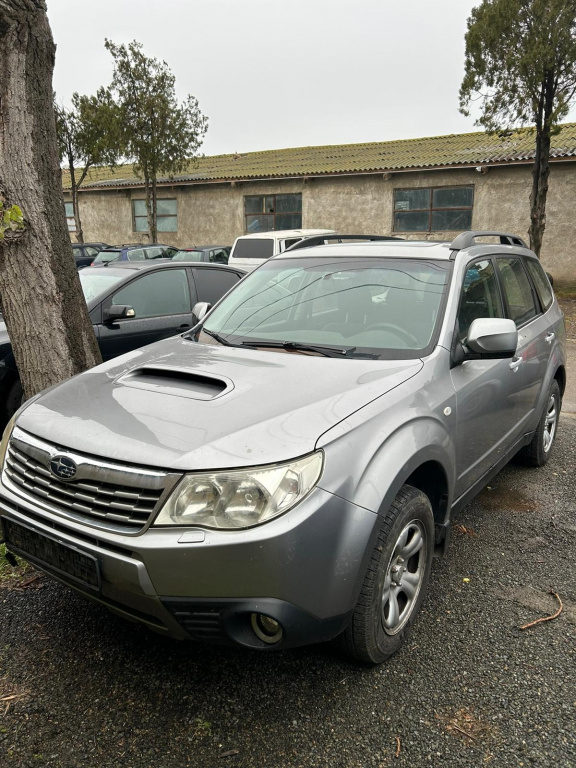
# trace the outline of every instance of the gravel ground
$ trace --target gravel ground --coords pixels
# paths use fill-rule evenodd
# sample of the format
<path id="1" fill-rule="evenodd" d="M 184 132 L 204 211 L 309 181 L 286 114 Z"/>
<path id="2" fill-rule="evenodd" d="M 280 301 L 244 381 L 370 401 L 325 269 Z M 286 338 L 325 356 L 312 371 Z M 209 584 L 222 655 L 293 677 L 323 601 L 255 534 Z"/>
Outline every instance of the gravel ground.
<path id="1" fill-rule="evenodd" d="M 576 538 L 576 487 L 574 453 L 576 417 L 564 416 L 552 461 L 539 471 L 511 465 L 472 503 L 458 515 L 448 556 L 434 563 L 430 593 L 407 647 L 380 668 L 361 668 L 343 660 L 329 644 L 272 655 L 169 641 L 119 619 L 43 577 L 23 588 L 6 587 L 0 591 L 0 766 L 45 766 L 57 768 L 208 768 L 230 766 L 269 768 L 362 768 L 370 766 L 499 766 L 576 766 L 576 572 L 573 561 Z M 548 591 L 557 592 L 565 607 L 556 619 L 522 631 L 520 625 L 555 612 L 558 602 Z"/>

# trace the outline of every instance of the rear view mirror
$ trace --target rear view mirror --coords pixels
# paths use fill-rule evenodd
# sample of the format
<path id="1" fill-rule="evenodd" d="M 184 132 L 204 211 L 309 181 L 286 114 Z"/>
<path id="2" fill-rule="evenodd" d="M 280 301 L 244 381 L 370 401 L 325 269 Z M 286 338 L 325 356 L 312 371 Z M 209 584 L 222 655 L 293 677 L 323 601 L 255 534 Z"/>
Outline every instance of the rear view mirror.
<path id="1" fill-rule="evenodd" d="M 125 305 L 112 305 L 103 311 L 103 316 L 104 322 L 112 322 L 116 320 L 134 318 L 136 314 L 133 307 Z"/>
<path id="2" fill-rule="evenodd" d="M 513 357 L 516 351 L 518 340 L 518 333 L 514 321 L 509 319 L 495 318 L 480 318 L 473 321 L 470 327 L 466 343 L 467 349 L 473 353 L 471 357 L 478 355 L 486 359 L 493 359 Z"/>
<path id="3" fill-rule="evenodd" d="M 197 302 L 194 306 L 192 311 L 194 324 L 195 324 L 202 320 L 210 309 L 211 308 L 211 304 L 207 302 Z"/>

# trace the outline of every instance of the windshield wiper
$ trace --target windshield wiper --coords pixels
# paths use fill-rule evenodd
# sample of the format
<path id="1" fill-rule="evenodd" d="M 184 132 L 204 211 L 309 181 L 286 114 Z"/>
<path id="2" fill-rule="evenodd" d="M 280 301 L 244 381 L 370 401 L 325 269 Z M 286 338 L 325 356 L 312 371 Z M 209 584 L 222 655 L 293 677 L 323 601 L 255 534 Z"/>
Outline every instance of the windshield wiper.
<path id="1" fill-rule="evenodd" d="M 258 348 L 278 348 L 290 350 L 315 352 L 328 357 L 337 357 L 344 356 L 355 351 L 356 347 L 345 349 L 331 347 L 319 345 L 314 345 L 290 341 L 242 341 L 240 345 Z"/>
<path id="2" fill-rule="evenodd" d="M 215 332 L 202 327 L 199 331 L 213 338 L 218 342 L 223 345 L 228 346 L 238 346 L 228 341 L 221 335 Z M 185 336 L 185 338 L 192 338 L 198 334 L 198 331 L 196 331 L 192 335 L 190 331 Z"/>

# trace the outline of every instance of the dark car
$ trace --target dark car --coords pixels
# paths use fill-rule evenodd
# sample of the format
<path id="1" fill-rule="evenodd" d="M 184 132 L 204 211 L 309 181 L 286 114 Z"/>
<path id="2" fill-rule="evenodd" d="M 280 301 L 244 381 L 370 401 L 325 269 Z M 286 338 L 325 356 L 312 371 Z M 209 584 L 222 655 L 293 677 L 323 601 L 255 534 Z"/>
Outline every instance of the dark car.
<path id="1" fill-rule="evenodd" d="M 129 245 L 113 246 L 101 251 L 92 262 L 92 266 L 103 266 L 107 263 L 121 261 L 142 261 L 154 259 L 172 258 L 177 253 L 178 249 L 172 246 L 154 243 L 156 244 L 144 245 L 139 244 Z"/>
<path id="2" fill-rule="evenodd" d="M 99 252 L 110 247 L 107 243 L 101 243 L 91 242 L 89 243 L 73 243 L 72 246 L 77 268 L 80 269 L 90 265 L 97 256 Z"/>
<path id="3" fill-rule="evenodd" d="M 230 256 L 231 246 L 211 245 L 209 246 L 202 246 L 187 248 L 183 248 L 177 251 L 172 257 L 174 261 L 181 261 L 202 262 L 228 264 L 229 254 Z"/>
<path id="4" fill-rule="evenodd" d="M 165 262 L 124 262 L 99 270 L 85 269 L 78 272 L 103 359 L 107 360 L 137 348 L 179 333 L 194 325 L 192 310 L 197 302 L 215 303 L 246 274 L 244 270 L 220 265 L 188 264 Z M 0 424 L 2 428 L 21 403 L 22 389 L 5 323 L 0 321 Z"/>

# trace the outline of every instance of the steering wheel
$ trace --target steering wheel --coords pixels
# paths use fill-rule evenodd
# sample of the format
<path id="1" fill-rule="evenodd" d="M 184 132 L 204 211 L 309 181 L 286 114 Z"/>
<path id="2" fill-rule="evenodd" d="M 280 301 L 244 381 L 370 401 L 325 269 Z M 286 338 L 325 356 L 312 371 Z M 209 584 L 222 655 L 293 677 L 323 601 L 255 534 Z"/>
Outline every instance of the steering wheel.
<path id="1" fill-rule="evenodd" d="M 401 327 L 395 325 L 390 323 L 377 323 L 365 329 L 366 331 L 381 330 L 388 331 L 403 341 L 411 345 L 414 345 L 418 348 L 422 347 L 420 341 L 412 334 Z"/>

